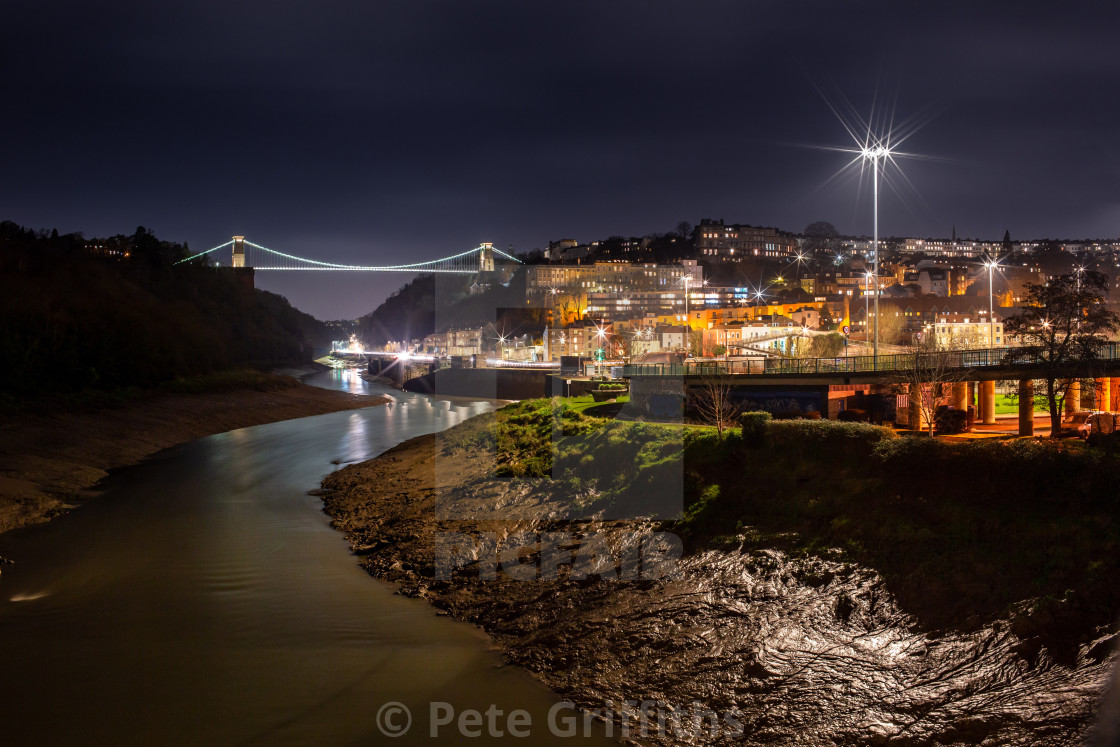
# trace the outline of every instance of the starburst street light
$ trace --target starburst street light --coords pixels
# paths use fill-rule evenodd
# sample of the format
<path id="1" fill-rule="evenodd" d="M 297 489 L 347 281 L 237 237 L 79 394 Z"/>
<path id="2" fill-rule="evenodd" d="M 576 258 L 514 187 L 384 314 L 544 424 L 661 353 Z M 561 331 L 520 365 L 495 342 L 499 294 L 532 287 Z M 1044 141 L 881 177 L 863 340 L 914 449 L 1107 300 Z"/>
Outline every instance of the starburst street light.
<path id="1" fill-rule="evenodd" d="M 984 262 L 984 266 L 988 269 L 989 291 L 989 347 L 995 347 L 994 326 L 994 303 L 993 272 L 999 266 L 999 262 L 990 258 Z"/>
<path id="2" fill-rule="evenodd" d="M 890 107 L 877 110 L 873 103 L 870 115 L 866 120 L 840 93 L 838 102 L 834 103 L 820 86 L 813 84 L 853 141 L 853 146 L 807 146 L 850 154 L 851 159 L 824 182 L 818 190 L 853 170 L 858 170 L 861 188 L 867 167 L 872 168 L 873 196 L 873 236 L 872 269 L 876 287 L 875 310 L 874 352 L 877 367 L 879 331 L 879 277 L 878 198 L 880 179 L 902 198 L 900 187 L 904 186 L 916 193 L 911 182 L 898 166 L 898 159 L 916 159 L 945 160 L 938 158 L 899 150 L 900 146 L 928 122 L 932 115 L 928 108 L 896 122 L 893 101 Z M 887 167 L 892 165 L 897 182 L 888 177 Z"/>
<path id="3" fill-rule="evenodd" d="M 809 258 L 803 252 L 798 252 L 789 258 L 789 263 L 796 264 L 795 275 L 795 280 L 799 283 L 801 265 Z"/>
<path id="4" fill-rule="evenodd" d="M 861 157 L 865 162 L 870 161 L 873 173 L 873 266 L 872 273 L 875 279 L 875 316 L 873 353 L 874 359 L 877 365 L 879 340 L 879 257 L 878 220 L 878 202 L 880 162 L 890 158 L 891 154 L 890 146 L 877 142 L 870 146 L 865 144 L 861 151 Z"/>

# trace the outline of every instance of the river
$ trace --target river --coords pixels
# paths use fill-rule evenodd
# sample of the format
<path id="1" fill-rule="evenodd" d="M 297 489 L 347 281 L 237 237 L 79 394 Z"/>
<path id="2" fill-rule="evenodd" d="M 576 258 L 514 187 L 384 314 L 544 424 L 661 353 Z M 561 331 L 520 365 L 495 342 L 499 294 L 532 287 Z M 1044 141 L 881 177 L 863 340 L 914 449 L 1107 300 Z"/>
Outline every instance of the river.
<path id="1" fill-rule="evenodd" d="M 102 487 L 102 495 L 49 524 L 0 535 L 0 555 L 15 561 L 0 574 L 0 743 L 13 744 L 381 744 L 409 720 L 394 702 L 411 712 L 411 729 L 391 744 L 459 743 L 458 715 L 471 708 L 483 713 L 481 744 L 572 743 L 549 732 L 549 714 L 572 717 L 556 696 L 520 669 L 506 665 L 479 629 L 439 616 L 427 603 L 395 595 L 393 587 L 368 577 L 321 510 L 320 499 L 306 494 L 339 464 L 368 459 L 411 437 L 441 430 L 492 408 L 491 403 L 410 395 L 365 383 L 350 370 L 316 373 L 308 383 L 392 397 L 392 404 L 235 430 L 168 449 L 138 465 L 114 472 Z M 449 703 L 457 718 L 430 737 L 432 702 Z M 509 713 L 525 710 L 512 727 L 528 739 L 510 734 Z M 591 741 L 608 742 L 597 729 Z"/>

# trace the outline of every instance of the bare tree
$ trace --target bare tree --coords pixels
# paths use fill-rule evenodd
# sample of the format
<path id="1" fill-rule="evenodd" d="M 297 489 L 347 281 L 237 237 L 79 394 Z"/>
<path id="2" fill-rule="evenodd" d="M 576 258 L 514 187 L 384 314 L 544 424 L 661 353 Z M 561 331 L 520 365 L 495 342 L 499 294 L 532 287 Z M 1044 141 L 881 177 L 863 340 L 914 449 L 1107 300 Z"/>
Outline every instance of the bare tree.
<path id="1" fill-rule="evenodd" d="M 582 318 L 587 302 L 586 291 L 574 288 L 563 288 L 556 291 L 553 295 L 553 307 L 558 319 L 561 324 L 569 324 L 577 322 Z"/>
<path id="2" fill-rule="evenodd" d="M 960 367 L 960 358 L 958 349 L 937 346 L 935 341 L 928 339 L 921 344 L 913 345 L 899 359 L 902 364 L 896 372 L 893 382 L 895 390 L 909 396 L 909 418 L 917 417 L 918 423 L 910 422 L 911 430 L 919 430 L 923 424 L 933 436 L 939 407 L 951 403 L 951 390 L 954 385 L 966 381 L 966 371 Z"/>
<path id="3" fill-rule="evenodd" d="M 634 352 L 634 338 L 630 333 L 624 331 L 620 332 L 613 332 L 608 335 L 606 346 L 610 354 L 608 357 L 620 357 L 627 363 L 631 362 Z"/>
<path id="4" fill-rule="evenodd" d="M 705 353 L 704 348 L 703 331 L 689 328 L 688 334 L 687 345 L 689 354 L 693 357 L 701 357 Z"/>
<path id="5" fill-rule="evenodd" d="M 901 316 L 897 310 L 884 305 L 880 310 L 878 321 L 878 336 L 880 344 L 887 345 L 895 345 L 899 342 L 906 324 L 905 318 Z M 875 326 L 875 316 L 873 311 L 867 328 L 868 340 L 873 339 Z"/>
<path id="6" fill-rule="evenodd" d="M 693 404 L 701 422 L 715 426 L 718 438 L 722 440 L 723 431 L 736 422 L 739 414 L 739 408 L 731 399 L 731 387 L 726 379 L 716 376 L 702 378 L 698 386 L 693 388 Z"/>

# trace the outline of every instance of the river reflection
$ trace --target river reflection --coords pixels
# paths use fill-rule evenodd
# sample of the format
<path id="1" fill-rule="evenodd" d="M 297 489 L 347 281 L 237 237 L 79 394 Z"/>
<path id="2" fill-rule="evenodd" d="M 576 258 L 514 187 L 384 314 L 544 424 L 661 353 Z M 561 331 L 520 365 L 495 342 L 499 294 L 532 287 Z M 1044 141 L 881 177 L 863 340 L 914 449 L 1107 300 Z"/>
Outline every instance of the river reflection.
<path id="1" fill-rule="evenodd" d="M 353 371 L 316 374 L 308 383 L 391 397 L 390 405 L 241 429 L 175 447 L 110 477 L 100 498 L 49 524 L 0 536 L 0 555 L 16 560 L 0 576 L 0 725 L 3 744 L 378 744 L 386 742 L 376 719 L 383 702 L 400 701 L 414 713 L 412 730 L 393 744 L 460 742 L 457 732 L 444 726 L 439 739 L 429 738 L 428 702 L 448 701 L 457 709 L 526 709 L 532 721 L 531 739 L 482 737 L 479 744 L 572 742 L 549 736 L 547 715 L 557 698 L 520 670 L 506 666 L 477 629 L 439 617 L 426 603 L 395 596 L 391 587 L 372 580 L 357 564 L 341 535 L 330 528 L 318 498 L 306 495 L 334 465 L 367 459 L 417 435 L 437 431 L 492 408 L 492 403 L 440 400 L 388 390 L 362 381 Z"/>

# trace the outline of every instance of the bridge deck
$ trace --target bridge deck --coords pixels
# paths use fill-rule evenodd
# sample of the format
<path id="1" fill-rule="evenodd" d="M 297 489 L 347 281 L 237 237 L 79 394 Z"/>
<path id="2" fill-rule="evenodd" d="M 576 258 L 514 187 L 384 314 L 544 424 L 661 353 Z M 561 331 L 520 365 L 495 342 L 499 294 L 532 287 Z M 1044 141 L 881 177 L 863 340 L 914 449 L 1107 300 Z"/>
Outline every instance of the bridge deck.
<path id="1" fill-rule="evenodd" d="M 909 372 L 934 369 L 944 372 L 968 372 L 971 377 L 979 379 L 1027 378 L 1044 370 L 1049 362 L 1044 357 L 1020 348 L 991 348 L 985 349 L 850 357 L 793 359 L 787 358 L 755 359 L 669 364 L 628 364 L 621 367 L 622 377 L 661 376 L 736 376 L 779 379 L 784 380 L 799 378 L 811 379 L 823 383 L 834 380 L 850 383 L 883 381 Z M 1120 344 L 1111 342 L 1104 345 L 1096 359 L 1078 362 L 1070 366 L 1069 376 L 1089 376 L 1089 367 L 1097 368 L 1094 374 L 1120 368 Z"/>

